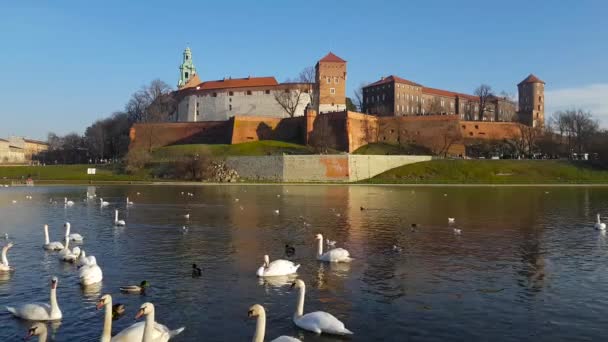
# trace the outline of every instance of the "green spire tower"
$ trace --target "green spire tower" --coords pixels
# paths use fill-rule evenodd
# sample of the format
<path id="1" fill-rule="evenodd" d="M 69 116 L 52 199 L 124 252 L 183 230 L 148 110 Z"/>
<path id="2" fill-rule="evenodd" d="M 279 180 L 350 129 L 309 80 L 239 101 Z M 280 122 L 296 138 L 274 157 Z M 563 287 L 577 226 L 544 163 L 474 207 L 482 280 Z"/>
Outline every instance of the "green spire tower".
<path id="1" fill-rule="evenodd" d="M 192 59 L 192 55 L 191 51 L 188 46 L 183 53 L 183 61 L 180 67 L 180 78 L 178 83 L 178 87 L 185 85 L 191 77 L 193 77 L 196 73 L 196 69 L 193 63 Z"/>

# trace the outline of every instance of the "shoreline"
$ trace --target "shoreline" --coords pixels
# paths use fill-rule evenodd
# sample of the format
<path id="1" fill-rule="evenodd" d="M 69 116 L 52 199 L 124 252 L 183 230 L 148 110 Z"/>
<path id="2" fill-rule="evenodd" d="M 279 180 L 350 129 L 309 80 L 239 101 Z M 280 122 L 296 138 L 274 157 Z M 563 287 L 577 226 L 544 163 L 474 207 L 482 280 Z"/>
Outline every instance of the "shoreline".
<path id="1" fill-rule="evenodd" d="M 295 183 L 283 182 L 248 182 L 250 181 L 228 183 L 216 182 L 173 181 L 99 181 L 95 182 L 81 181 L 57 180 L 45 180 L 36 182 L 34 186 L 104 186 L 118 185 L 125 186 L 215 186 L 287 186 L 371 186 L 394 187 L 608 187 L 608 183 L 515 183 L 511 184 L 505 183 L 414 183 L 372 183 L 356 182 L 352 183 L 348 182 L 299 182 Z M 21 185 L 10 185 L 10 187 L 29 187 L 25 184 Z"/>

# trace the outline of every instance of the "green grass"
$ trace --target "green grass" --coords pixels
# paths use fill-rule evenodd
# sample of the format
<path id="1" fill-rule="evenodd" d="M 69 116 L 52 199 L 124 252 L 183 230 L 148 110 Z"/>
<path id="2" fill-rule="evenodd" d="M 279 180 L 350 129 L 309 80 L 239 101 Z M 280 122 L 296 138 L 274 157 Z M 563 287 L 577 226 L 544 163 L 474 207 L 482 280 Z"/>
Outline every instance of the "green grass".
<path id="1" fill-rule="evenodd" d="M 223 144 L 205 144 L 177 145 L 162 147 L 154 150 L 152 154 L 155 161 L 168 161 L 185 156 L 197 154 L 215 156 L 260 156 L 271 155 L 294 154 L 309 154 L 313 153 L 309 147 L 301 145 L 284 142 L 270 141 L 257 141 L 231 145 Z"/>
<path id="2" fill-rule="evenodd" d="M 367 183 L 440 184 L 533 184 L 538 183 L 542 184 L 573 183 L 608 183 L 608 171 L 592 168 L 587 164 L 564 161 L 547 161 L 541 160 L 537 161 L 523 160 L 435 160 L 431 161 L 407 165 L 390 170 L 363 182 Z"/>
<path id="3" fill-rule="evenodd" d="M 25 180 L 28 176 L 36 181 L 55 180 L 84 181 L 129 181 L 144 180 L 148 178 L 147 172 L 143 172 L 139 174 L 131 175 L 125 174 L 110 166 L 74 165 L 48 165 L 46 166 L 12 166 L 0 167 L 0 183 L 8 183 L 12 180 Z M 96 175 L 87 175 L 87 169 L 91 167 L 96 167 Z"/>
<path id="4" fill-rule="evenodd" d="M 382 143 L 372 143 L 363 146 L 354 151 L 352 154 L 367 155 L 427 155 L 432 153 L 429 150 L 423 147 L 414 145 L 406 145 L 402 146 L 390 144 Z"/>

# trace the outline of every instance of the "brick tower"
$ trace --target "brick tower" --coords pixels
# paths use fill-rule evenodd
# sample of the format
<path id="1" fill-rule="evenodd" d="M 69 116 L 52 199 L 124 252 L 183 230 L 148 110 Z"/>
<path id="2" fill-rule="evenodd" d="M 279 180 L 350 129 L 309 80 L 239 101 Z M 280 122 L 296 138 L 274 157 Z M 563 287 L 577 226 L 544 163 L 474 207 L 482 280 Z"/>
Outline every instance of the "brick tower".
<path id="1" fill-rule="evenodd" d="M 541 80 L 531 73 L 528 77 L 518 84 L 519 104 L 519 119 L 521 123 L 534 127 L 540 127 L 544 126 L 544 112 L 545 108 L 544 97 L 544 88 L 545 82 Z"/>
<path id="2" fill-rule="evenodd" d="M 347 62 L 339 57 L 330 52 L 326 56 L 319 60 L 315 67 L 315 81 L 314 104 L 313 108 L 317 108 L 317 114 L 340 111 L 346 110 L 346 79 L 347 75 L 346 66 Z"/>

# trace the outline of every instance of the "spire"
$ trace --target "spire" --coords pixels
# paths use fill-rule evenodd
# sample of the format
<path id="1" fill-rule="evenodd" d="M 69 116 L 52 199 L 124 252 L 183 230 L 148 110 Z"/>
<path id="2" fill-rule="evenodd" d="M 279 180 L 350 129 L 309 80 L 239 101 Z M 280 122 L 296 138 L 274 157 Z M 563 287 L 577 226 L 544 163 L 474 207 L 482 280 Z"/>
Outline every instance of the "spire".
<path id="1" fill-rule="evenodd" d="M 187 46 L 183 53 L 183 59 L 182 63 L 180 67 L 180 78 L 178 82 L 178 88 L 183 87 L 190 79 L 196 75 L 196 69 L 193 63 L 192 58 L 192 53 L 190 48 Z"/>

